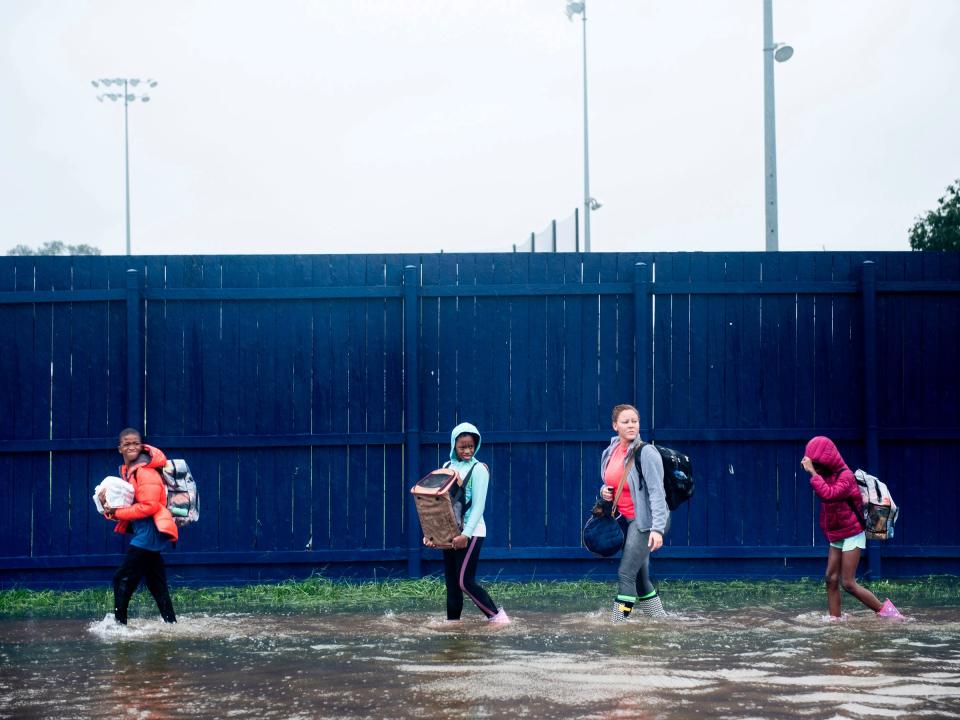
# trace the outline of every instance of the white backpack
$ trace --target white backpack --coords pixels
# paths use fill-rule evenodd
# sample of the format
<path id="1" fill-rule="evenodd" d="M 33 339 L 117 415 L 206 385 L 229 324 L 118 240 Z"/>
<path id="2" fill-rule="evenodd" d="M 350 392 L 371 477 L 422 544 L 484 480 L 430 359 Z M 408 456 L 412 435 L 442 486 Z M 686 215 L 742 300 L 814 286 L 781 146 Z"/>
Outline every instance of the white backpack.
<path id="1" fill-rule="evenodd" d="M 894 538 L 894 526 L 899 514 L 899 508 L 893 500 L 887 486 L 876 477 L 861 469 L 857 469 L 854 474 L 860 491 L 863 504 L 863 512 L 860 519 L 868 539 L 888 540 Z"/>
<path id="2" fill-rule="evenodd" d="M 184 526 L 199 521 L 199 502 L 197 486 L 189 467 L 184 459 L 174 459 L 168 461 L 162 469 L 161 474 L 167 490 L 167 507 L 178 526 Z"/>

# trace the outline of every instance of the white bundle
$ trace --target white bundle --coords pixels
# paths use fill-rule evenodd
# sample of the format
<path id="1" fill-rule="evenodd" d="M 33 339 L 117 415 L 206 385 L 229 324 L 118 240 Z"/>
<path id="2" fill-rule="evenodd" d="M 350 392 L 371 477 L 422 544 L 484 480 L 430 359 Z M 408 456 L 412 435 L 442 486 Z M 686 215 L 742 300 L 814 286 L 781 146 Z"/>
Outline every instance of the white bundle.
<path id="1" fill-rule="evenodd" d="M 132 506 L 135 491 L 132 485 L 118 477 L 114 476 L 106 476 L 101 483 L 97 485 L 94 491 L 93 499 L 99 513 L 103 515 L 104 509 L 99 497 L 102 490 L 105 490 L 106 503 L 112 508 Z"/>

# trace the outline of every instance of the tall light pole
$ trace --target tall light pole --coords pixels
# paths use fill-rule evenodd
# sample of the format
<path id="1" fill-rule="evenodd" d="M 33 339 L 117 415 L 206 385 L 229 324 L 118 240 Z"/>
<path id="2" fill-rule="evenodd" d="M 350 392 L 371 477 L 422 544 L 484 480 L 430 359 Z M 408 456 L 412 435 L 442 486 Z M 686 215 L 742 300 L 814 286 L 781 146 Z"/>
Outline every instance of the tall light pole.
<path id="1" fill-rule="evenodd" d="M 125 202 L 126 255 L 131 256 L 130 207 L 129 156 L 128 118 L 128 107 L 130 103 L 138 100 L 142 102 L 150 102 L 150 96 L 144 93 L 138 94 L 130 92 L 130 88 L 137 88 L 142 82 L 147 89 L 157 87 L 158 81 L 151 79 L 141 80 L 137 78 L 102 78 L 91 82 L 93 86 L 99 90 L 101 86 L 108 88 L 112 85 L 116 85 L 118 90 L 122 87 L 122 92 L 105 92 L 97 96 L 98 101 L 102 103 L 105 99 L 115 102 L 122 99 L 124 111 L 124 166 Z"/>
<path id="2" fill-rule="evenodd" d="M 589 182 L 589 154 L 587 72 L 587 44 L 586 25 L 587 19 L 584 0 L 578 2 L 567 0 L 566 12 L 568 19 L 572 21 L 574 15 L 579 13 L 582 17 L 583 41 L 583 101 L 584 159 L 584 246 L 585 252 L 591 252 L 591 239 L 590 224 L 591 212 L 599 208 L 601 204 L 590 197 Z"/>
<path id="3" fill-rule="evenodd" d="M 780 43 L 773 43 L 772 0 L 763 0 L 764 16 L 763 20 L 764 32 L 763 56 L 764 60 L 764 118 L 765 164 L 765 251 L 775 251 L 779 250 L 778 229 L 776 147 L 774 75 L 774 61 L 785 62 L 793 56 L 793 47 Z"/>

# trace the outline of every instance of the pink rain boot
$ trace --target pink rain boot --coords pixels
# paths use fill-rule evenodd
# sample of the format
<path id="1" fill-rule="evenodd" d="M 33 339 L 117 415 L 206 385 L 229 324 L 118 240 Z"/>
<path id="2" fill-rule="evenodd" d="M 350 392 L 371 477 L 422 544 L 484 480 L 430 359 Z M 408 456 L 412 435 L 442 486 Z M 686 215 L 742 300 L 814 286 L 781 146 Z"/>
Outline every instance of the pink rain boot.
<path id="1" fill-rule="evenodd" d="M 903 619 L 903 615 L 898 610 L 889 599 L 885 599 L 885 601 L 881 607 L 875 614 L 879 617 L 884 618 Z"/>
<path id="2" fill-rule="evenodd" d="M 493 616 L 488 619 L 488 623 L 496 625 L 505 625 L 510 623 L 511 621 L 503 608 L 500 608 L 498 612 Z"/>

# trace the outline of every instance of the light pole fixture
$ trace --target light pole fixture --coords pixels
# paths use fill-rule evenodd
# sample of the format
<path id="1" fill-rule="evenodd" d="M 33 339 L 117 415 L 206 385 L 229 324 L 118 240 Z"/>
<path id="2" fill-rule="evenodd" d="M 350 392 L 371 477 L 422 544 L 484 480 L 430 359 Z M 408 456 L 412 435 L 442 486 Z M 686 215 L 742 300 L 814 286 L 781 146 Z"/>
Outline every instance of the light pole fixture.
<path id="1" fill-rule="evenodd" d="M 568 0 L 565 10 L 568 20 L 572 21 L 575 14 L 580 14 L 582 18 L 583 40 L 583 122 L 584 140 L 583 144 L 584 152 L 584 246 L 585 252 L 591 252 L 590 216 L 592 211 L 599 208 L 599 203 L 593 205 L 596 201 L 591 198 L 589 187 L 589 154 L 587 72 L 587 44 L 586 25 L 587 19 L 584 0 L 577 2 L 573 0 Z"/>
<path id="2" fill-rule="evenodd" d="M 772 0 L 763 0 L 764 16 L 763 20 L 764 32 L 763 56 L 764 60 L 764 124 L 765 172 L 765 251 L 779 251 L 778 225 L 776 147 L 774 72 L 774 62 L 785 62 L 791 58 L 794 52 L 792 46 L 773 42 Z"/>
<path id="3" fill-rule="evenodd" d="M 122 99 L 124 111 L 124 156 L 126 253 L 127 257 L 131 255 L 130 208 L 129 157 L 128 122 L 128 107 L 130 103 L 140 101 L 145 103 L 150 101 L 150 96 L 145 92 L 138 94 L 130 91 L 131 88 L 137 89 L 142 83 L 146 90 L 154 88 L 159 84 L 155 79 L 142 80 L 138 78 L 102 78 L 97 80 L 92 80 L 91 84 L 97 89 L 106 88 L 106 91 L 96 96 L 98 101 L 102 103 L 105 99 L 114 102 Z M 116 91 L 109 91 L 110 86 L 116 86 Z"/>

